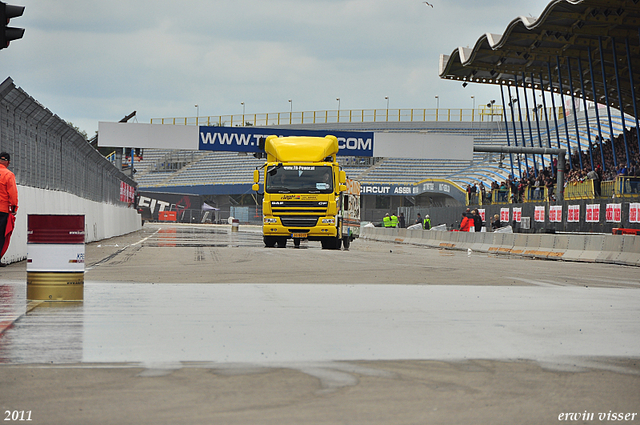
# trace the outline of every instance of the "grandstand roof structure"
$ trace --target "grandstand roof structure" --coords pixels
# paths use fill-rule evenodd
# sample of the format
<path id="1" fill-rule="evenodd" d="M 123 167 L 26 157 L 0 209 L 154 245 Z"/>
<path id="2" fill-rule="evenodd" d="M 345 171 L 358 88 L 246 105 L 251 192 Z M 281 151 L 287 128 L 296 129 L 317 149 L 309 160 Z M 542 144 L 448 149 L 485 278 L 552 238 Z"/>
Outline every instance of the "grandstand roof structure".
<path id="1" fill-rule="evenodd" d="M 640 2 L 636 0 L 555 0 L 550 2 L 538 18 L 520 16 L 509 24 L 502 35 L 487 33 L 480 37 L 472 48 L 458 47 L 449 55 L 441 55 L 439 73 L 441 78 L 475 83 L 518 86 L 575 95 L 602 104 L 606 104 L 637 117 L 640 101 L 638 86 L 640 82 Z"/>

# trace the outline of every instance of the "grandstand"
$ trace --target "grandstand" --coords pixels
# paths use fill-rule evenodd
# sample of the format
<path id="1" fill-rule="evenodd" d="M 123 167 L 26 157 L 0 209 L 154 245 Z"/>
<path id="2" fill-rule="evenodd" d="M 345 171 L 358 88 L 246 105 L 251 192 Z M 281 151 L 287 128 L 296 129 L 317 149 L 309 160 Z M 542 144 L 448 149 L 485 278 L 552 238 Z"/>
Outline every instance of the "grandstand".
<path id="1" fill-rule="evenodd" d="M 143 160 L 135 164 L 136 171 L 135 178 L 142 190 L 161 188 L 166 191 L 173 187 L 189 187 L 197 193 L 211 193 L 216 191 L 206 190 L 200 186 L 225 185 L 252 185 L 252 171 L 263 164 L 263 160 L 228 152 L 174 151 L 153 149 L 145 150 Z M 367 183 L 389 182 L 411 184 L 427 179 L 436 178 L 441 179 L 469 167 L 476 161 L 483 161 L 487 155 L 476 154 L 473 161 L 456 161 L 419 159 L 339 157 L 339 161 L 347 173 L 348 177 Z M 423 122 L 421 130 L 413 128 L 409 131 L 420 131 L 426 133 L 473 135 L 475 144 L 506 144 L 506 135 L 503 124 L 498 123 L 483 123 L 481 128 L 473 128 L 470 123 L 451 123 L 448 129 L 440 123 Z M 380 123 L 373 125 L 361 124 L 360 129 L 369 131 L 373 128 L 381 128 Z M 340 126 L 336 125 L 333 129 L 326 128 L 328 135 L 333 130 L 338 130 Z"/>
<path id="2" fill-rule="evenodd" d="M 253 171 L 264 162 L 251 156 L 230 152 L 194 151 L 179 151 L 146 149 L 142 160 L 135 165 L 135 178 L 141 190 L 173 191 L 177 188 L 193 193 L 207 194 L 230 193 L 223 189 L 215 190 L 212 186 L 246 186 L 238 194 L 248 193 Z M 448 179 L 461 186 L 471 183 L 483 184 L 488 189 L 492 182 L 506 180 L 512 172 L 511 158 L 497 154 L 475 153 L 473 161 L 462 161 L 398 158 L 374 158 L 338 157 L 348 177 L 366 184 L 414 184 L 426 179 Z M 591 136 L 601 134 L 606 139 L 622 133 L 621 119 L 613 119 L 613 134 L 610 129 L 607 117 L 601 116 L 599 126 L 592 111 L 589 115 L 584 113 L 578 115 L 578 131 L 573 119 L 567 120 L 567 130 L 562 119 L 558 124 L 558 135 L 553 125 L 548 132 L 545 123 L 528 125 L 522 130 L 517 122 L 515 136 L 512 122 L 481 122 L 477 123 L 469 122 L 452 122 L 446 125 L 441 122 L 423 122 L 419 129 L 414 126 L 403 131 L 420 131 L 424 133 L 460 134 L 473 136 L 475 145 L 497 146 L 522 145 L 521 133 L 526 134 L 524 146 L 560 147 L 567 148 L 567 132 L 572 145 L 579 139 L 584 147 L 588 147 L 587 128 Z M 525 156 L 521 156 L 520 165 L 515 157 L 512 173 L 519 177 L 525 170 Z M 379 123 L 373 126 L 363 123 L 358 126 L 359 131 L 382 127 Z M 538 155 L 534 160 L 540 168 L 543 159 Z M 345 129 L 338 124 L 334 124 L 335 129 Z M 534 158 L 526 158 L 533 164 Z M 527 137 L 531 133 L 533 138 Z"/>

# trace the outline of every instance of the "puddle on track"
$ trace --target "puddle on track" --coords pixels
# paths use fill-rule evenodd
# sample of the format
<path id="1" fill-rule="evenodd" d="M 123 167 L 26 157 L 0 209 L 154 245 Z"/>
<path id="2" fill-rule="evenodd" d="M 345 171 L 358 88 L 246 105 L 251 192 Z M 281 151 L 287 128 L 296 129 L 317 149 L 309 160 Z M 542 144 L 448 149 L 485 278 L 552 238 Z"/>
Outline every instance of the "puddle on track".
<path id="1" fill-rule="evenodd" d="M 640 353 L 640 313 L 637 308 L 640 302 L 640 291 L 626 288 L 432 286 L 398 285 L 242 284 L 123 284 L 86 282 L 84 303 L 45 304 L 24 315 L 26 283 L 2 284 L 3 303 L 22 316 L 0 336 L 0 363 L 69 363 L 136 362 L 148 364 L 169 364 L 177 362 L 254 363 L 419 359 L 449 360 L 469 358 L 482 359 L 529 359 L 541 361 L 566 356 L 620 356 Z"/>

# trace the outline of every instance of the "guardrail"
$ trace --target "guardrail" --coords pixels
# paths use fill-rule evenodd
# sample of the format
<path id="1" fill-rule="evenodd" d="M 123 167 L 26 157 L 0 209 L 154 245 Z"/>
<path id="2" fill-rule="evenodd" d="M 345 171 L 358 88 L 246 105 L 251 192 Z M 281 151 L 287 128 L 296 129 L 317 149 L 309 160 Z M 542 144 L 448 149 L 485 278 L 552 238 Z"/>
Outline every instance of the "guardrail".
<path id="1" fill-rule="evenodd" d="M 512 255 L 542 259 L 606 263 L 633 266 L 640 266 L 640 237 L 633 235 L 571 235 L 503 233 L 433 231 L 368 227 L 362 227 L 360 238 L 386 242 L 411 244 L 433 248 L 468 251 L 468 250 L 499 255 Z"/>
<path id="2" fill-rule="evenodd" d="M 568 182 L 564 189 L 564 200 L 596 199 L 625 198 L 640 197 L 640 177 L 619 176 L 614 181 L 597 182 L 593 180 L 589 180 L 582 182 Z M 545 201 L 550 201 L 550 189 L 553 196 L 557 187 L 555 185 L 550 188 L 544 187 L 528 187 L 524 190 L 522 198 L 515 196 L 510 189 L 495 189 L 487 193 L 488 196 L 484 199 L 476 194 L 467 195 L 467 205 L 501 204 L 520 203 L 529 203 Z"/>
<path id="3" fill-rule="evenodd" d="M 504 114 L 501 105 L 490 108 L 484 107 L 469 109 L 443 109 L 439 108 L 427 109 L 374 109 L 334 110 L 248 114 L 238 114 L 196 117 L 156 118 L 151 119 L 151 124 L 225 126 L 258 126 L 308 124 L 346 123 L 387 122 L 431 122 L 435 121 L 456 122 L 497 122 L 504 121 Z M 537 113 L 542 120 L 545 115 L 542 109 L 535 110 L 533 109 L 528 112 L 532 116 Z M 555 109 L 559 117 L 562 117 L 563 109 L 560 107 Z M 552 116 L 554 109 L 548 107 L 547 116 Z M 515 116 L 517 122 L 520 116 Z"/>

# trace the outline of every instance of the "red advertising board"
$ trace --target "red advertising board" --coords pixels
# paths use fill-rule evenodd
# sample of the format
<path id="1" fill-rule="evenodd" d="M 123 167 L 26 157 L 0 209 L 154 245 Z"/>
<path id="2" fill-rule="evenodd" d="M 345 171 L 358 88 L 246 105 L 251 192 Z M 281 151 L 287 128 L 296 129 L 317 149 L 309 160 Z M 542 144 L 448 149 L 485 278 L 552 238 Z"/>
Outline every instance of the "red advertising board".
<path id="1" fill-rule="evenodd" d="M 545 206 L 535 206 L 534 217 L 534 221 L 537 222 L 544 222 L 545 220 Z"/>
<path id="2" fill-rule="evenodd" d="M 622 204 L 607 204 L 606 207 L 606 221 L 609 222 L 614 222 L 618 223 L 621 222 L 621 214 Z"/>
<path id="3" fill-rule="evenodd" d="M 514 207 L 513 210 L 513 220 L 516 222 L 521 223 L 522 211 L 521 207 Z"/>
<path id="4" fill-rule="evenodd" d="M 549 207 L 549 221 L 552 222 L 561 222 L 562 220 L 562 206 L 560 205 L 554 205 Z"/>
<path id="5" fill-rule="evenodd" d="M 640 223 L 640 203 L 630 203 L 629 210 L 629 222 L 632 223 Z"/>
<path id="6" fill-rule="evenodd" d="M 585 221 L 587 222 L 594 223 L 598 223 L 600 220 L 600 205 L 598 204 L 590 204 L 586 205 L 586 214 Z"/>
<path id="7" fill-rule="evenodd" d="M 501 208 L 500 211 L 500 221 L 503 222 L 509 222 L 510 213 L 510 209 L 508 208 Z"/>
<path id="8" fill-rule="evenodd" d="M 567 222 L 579 222 L 580 220 L 580 205 L 569 205 L 568 207 Z"/>

